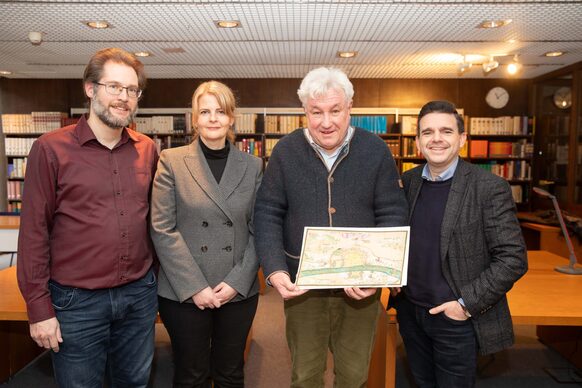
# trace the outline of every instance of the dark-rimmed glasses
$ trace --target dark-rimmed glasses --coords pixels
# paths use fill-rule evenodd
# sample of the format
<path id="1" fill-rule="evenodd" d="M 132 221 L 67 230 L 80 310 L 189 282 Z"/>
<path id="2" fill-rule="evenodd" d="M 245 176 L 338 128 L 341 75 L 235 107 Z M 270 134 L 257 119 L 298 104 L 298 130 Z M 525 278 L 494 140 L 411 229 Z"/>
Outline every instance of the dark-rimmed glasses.
<path id="1" fill-rule="evenodd" d="M 126 87 L 118 84 L 112 83 L 103 84 L 105 83 L 93 82 L 97 85 L 104 86 L 107 93 L 111 95 L 116 96 L 121 95 L 124 89 L 128 92 L 127 93 L 128 97 L 133 98 L 139 98 L 142 94 L 142 90 L 136 87 Z"/>

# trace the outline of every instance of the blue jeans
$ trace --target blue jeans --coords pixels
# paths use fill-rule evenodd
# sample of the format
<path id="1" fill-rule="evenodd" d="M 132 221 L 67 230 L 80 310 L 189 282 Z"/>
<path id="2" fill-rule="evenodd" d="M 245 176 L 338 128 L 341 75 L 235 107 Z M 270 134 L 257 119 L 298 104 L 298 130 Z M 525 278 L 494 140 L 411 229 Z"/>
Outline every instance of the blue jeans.
<path id="1" fill-rule="evenodd" d="M 107 289 L 91 290 L 63 286 L 51 281 L 49 285 L 53 305 L 59 322 L 63 340 L 58 353 L 52 352 L 53 367 L 57 384 L 62 388 L 102 388 L 105 376 L 107 376 L 109 388 L 126 387 L 147 387 L 154 350 L 155 321 L 157 312 L 157 279 L 152 269 L 143 278 L 120 287 Z"/>
<path id="2" fill-rule="evenodd" d="M 396 304 L 398 324 L 401 336 L 405 346 L 410 368 L 416 383 L 421 388 L 467 388 L 474 387 L 476 378 L 477 354 L 477 340 L 471 320 L 459 321 L 453 320 L 442 313 L 434 315 L 429 313 L 427 308 L 416 305 L 411 302 L 403 295 Z"/>

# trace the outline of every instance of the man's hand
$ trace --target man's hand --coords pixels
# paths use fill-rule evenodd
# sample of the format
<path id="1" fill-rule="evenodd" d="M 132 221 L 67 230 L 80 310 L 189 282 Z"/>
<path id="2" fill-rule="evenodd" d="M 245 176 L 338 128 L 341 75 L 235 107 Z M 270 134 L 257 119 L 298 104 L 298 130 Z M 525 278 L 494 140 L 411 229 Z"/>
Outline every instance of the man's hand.
<path id="1" fill-rule="evenodd" d="M 55 352 L 59 352 L 59 343 L 63 343 L 59 323 L 56 317 L 54 317 L 46 320 L 30 324 L 30 334 L 32 338 L 37 344 L 40 347 L 47 349 L 51 349 Z"/>
<path id="2" fill-rule="evenodd" d="M 213 290 L 215 294 L 215 295 L 221 304 L 224 305 L 236 296 L 238 292 L 233 288 L 226 283 L 224 282 L 220 282 Z"/>
<path id="3" fill-rule="evenodd" d="M 347 287 L 349 288 L 344 288 L 345 293 L 351 298 L 356 300 L 360 300 L 364 299 L 373 295 L 377 292 L 377 288 L 367 288 L 351 287 Z"/>
<path id="4" fill-rule="evenodd" d="M 200 310 L 204 310 L 206 308 L 218 308 L 221 306 L 221 302 L 217 297 L 215 293 L 209 286 L 200 291 L 192 297 L 193 301 Z"/>
<path id="5" fill-rule="evenodd" d="M 443 312 L 448 318 L 459 321 L 464 321 L 468 319 L 462 307 L 458 301 L 450 301 L 444 303 L 429 310 L 429 313 L 435 315 Z"/>
<path id="6" fill-rule="evenodd" d="M 307 290 L 300 290 L 296 285 L 291 282 L 289 275 L 283 272 L 279 272 L 274 274 L 269 277 L 270 282 L 276 290 L 277 290 L 284 300 L 288 300 L 301 295 L 307 292 Z"/>

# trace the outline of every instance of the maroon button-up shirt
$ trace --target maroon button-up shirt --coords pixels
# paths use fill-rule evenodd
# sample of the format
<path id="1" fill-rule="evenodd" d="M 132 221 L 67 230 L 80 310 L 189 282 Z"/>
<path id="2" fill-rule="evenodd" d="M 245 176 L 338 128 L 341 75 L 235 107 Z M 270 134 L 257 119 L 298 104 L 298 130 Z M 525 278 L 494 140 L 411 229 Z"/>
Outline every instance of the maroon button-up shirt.
<path id="1" fill-rule="evenodd" d="M 35 141 L 28 157 L 22 202 L 21 224 L 19 233 L 17 270 L 19 287 L 27 304 L 29 323 L 35 323 L 55 316 L 48 288 L 49 278 L 63 285 L 88 289 L 112 288 L 142 278 L 152 265 L 154 254 L 148 231 L 149 195 L 158 157 L 153 140 L 132 130 L 124 129 L 119 143 L 111 150 L 99 143 L 84 117 L 76 125 L 67 126 L 44 135 Z"/>

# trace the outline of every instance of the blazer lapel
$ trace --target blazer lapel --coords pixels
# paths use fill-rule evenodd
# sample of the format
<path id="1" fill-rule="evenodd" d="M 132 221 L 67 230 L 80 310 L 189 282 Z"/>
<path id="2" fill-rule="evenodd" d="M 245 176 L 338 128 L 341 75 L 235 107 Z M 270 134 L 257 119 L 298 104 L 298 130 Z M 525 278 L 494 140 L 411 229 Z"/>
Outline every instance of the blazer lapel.
<path id="1" fill-rule="evenodd" d="M 190 144 L 188 154 L 183 158 L 187 168 L 195 181 L 213 202 L 230 218 L 232 218 L 230 211 L 226 205 L 223 195 L 210 169 L 199 144 L 198 145 L 199 139 L 197 139 Z M 225 174 L 228 168 L 228 161 L 225 170 Z M 221 180 L 225 179 L 224 175 Z"/>
<path id="2" fill-rule="evenodd" d="M 218 186 L 223 198 L 227 199 L 239 185 L 245 174 L 247 167 L 247 162 L 243 159 L 242 151 L 238 150 L 233 144 L 231 144 L 225 169 L 219 185 Z"/>
<path id="3" fill-rule="evenodd" d="M 409 183 L 408 194 L 409 207 L 410 207 L 408 223 L 410 224 L 413 212 L 422 184 L 422 169 L 418 169 L 418 173 L 413 174 Z"/>
<path id="4" fill-rule="evenodd" d="M 466 194 L 469 180 L 470 171 L 467 167 L 467 163 L 460 159 L 453 177 L 452 183 L 448 197 L 441 228 L 441 260 L 445 260 L 447 256 L 450 239 L 461 210 L 463 201 Z"/>

